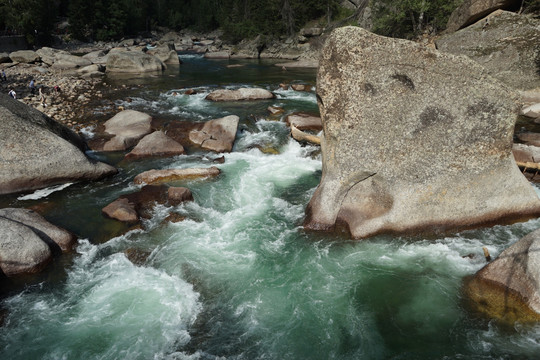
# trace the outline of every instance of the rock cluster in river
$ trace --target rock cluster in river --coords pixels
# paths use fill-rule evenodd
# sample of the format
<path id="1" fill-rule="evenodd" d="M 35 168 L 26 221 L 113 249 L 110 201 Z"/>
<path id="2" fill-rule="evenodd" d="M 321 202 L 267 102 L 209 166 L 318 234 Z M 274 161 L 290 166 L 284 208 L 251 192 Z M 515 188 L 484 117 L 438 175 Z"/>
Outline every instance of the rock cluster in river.
<path id="1" fill-rule="evenodd" d="M 65 252 L 70 251 L 75 242 L 76 238 L 73 234 L 48 222 L 42 216 L 31 210 L 14 208 L 5 208 L 0 210 L 0 268 L 1 272 L 8 276 L 38 272 L 44 268 L 51 260 L 54 255 L 60 252 Z"/>
<path id="2" fill-rule="evenodd" d="M 335 30 L 325 44 L 318 73 L 317 90 L 324 131 L 324 140 L 322 145 L 323 167 L 322 179 L 307 208 L 306 228 L 328 230 L 342 225 L 357 239 L 381 233 L 398 233 L 463 228 L 540 215 L 540 200 L 517 167 L 511 153 L 513 131 L 517 112 L 517 94 L 487 74 L 483 68 L 469 59 L 428 49 L 410 41 L 380 37 L 359 28 L 346 27 Z"/>

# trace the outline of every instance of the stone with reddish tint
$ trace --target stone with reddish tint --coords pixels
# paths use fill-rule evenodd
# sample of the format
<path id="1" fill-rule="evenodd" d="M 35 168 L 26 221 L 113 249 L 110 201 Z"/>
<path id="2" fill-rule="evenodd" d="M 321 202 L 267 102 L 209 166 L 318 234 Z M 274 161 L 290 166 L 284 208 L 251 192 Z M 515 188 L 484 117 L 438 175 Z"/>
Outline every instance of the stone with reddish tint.
<path id="1" fill-rule="evenodd" d="M 168 203 L 171 205 L 177 205 L 183 202 L 188 201 L 193 201 L 193 195 L 189 188 L 182 187 L 170 187 L 168 190 Z"/>

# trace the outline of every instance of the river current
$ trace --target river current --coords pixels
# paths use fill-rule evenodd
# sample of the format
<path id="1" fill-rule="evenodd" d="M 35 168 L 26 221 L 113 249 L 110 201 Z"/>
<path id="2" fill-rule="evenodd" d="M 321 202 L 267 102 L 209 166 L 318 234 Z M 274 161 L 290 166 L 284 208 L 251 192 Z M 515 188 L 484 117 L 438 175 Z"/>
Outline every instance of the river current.
<path id="1" fill-rule="evenodd" d="M 158 76 L 107 78 L 104 83 L 125 88 L 107 94 L 108 101 L 95 102 L 95 118 L 104 119 L 113 115 L 115 106 L 147 112 L 164 123 L 182 120 L 203 121 L 233 114 L 241 118 L 235 146 L 222 165 L 212 161 L 221 155 L 192 150 L 186 155 L 156 160 L 122 161 L 122 154 L 89 154 L 118 166 L 120 173 L 115 177 L 91 184 L 72 184 L 20 195 L 0 197 L 0 205 L 21 207 L 38 206 L 49 220 L 76 233 L 80 239 L 74 254 L 61 256 L 43 273 L 30 278 L 3 280 L 4 293 L 0 306 L 4 318 L 0 333 L 0 359 L 395 359 L 536 359 L 540 351 L 540 326 L 517 324 L 511 327 L 480 317 L 469 309 L 461 294 L 462 280 L 486 265 L 481 247 L 487 247 L 493 257 L 526 234 L 540 227 L 540 220 L 428 238 L 383 236 L 353 242 L 343 234 L 305 232 L 301 226 L 306 206 L 322 175 L 319 148 L 301 145 L 290 138 L 283 116 L 271 117 L 266 109 L 270 104 L 285 108 L 285 115 L 297 111 L 318 112 L 315 93 L 278 90 L 281 82 L 315 83 L 315 70 L 280 69 L 270 62 L 236 61 L 237 67 L 227 67 L 233 61 L 207 60 L 198 55 L 182 54 L 183 65 Z M 139 189 L 132 182 L 134 175 L 151 168 L 202 167 L 217 166 L 223 171 L 217 179 L 179 183 L 192 189 L 195 201 L 172 207 L 157 205 L 152 218 L 145 221 L 145 230 L 134 230 L 112 238 L 119 225 L 101 216 L 101 209 L 119 196 Z M 236 88 L 242 86 L 260 86 L 275 92 L 277 98 L 266 102 L 212 103 L 203 99 L 213 88 Z M 172 212 L 185 216 L 185 221 L 170 223 L 162 221 Z M 88 125 L 82 133 L 87 137 L 93 136 L 94 128 Z M 131 262 L 126 254 L 139 253 L 139 261 Z M 185 88 L 198 90 L 196 95 L 183 95 Z"/>

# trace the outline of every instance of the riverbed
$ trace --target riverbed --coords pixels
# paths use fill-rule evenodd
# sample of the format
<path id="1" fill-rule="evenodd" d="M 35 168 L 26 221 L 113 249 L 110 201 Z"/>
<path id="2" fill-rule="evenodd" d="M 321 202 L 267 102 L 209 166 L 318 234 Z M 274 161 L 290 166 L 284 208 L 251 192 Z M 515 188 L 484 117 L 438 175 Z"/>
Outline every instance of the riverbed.
<path id="1" fill-rule="evenodd" d="M 92 118 L 77 119 L 88 139 L 95 135 L 95 122 L 112 117 L 119 107 L 147 112 L 165 125 L 177 121 L 201 122 L 228 115 L 240 115 L 240 124 L 234 148 L 221 165 L 215 161 L 220 155 L 189 148 L 186 155 L 153 160 L 123 161 L 123 153 L 88 153 L 119 168 L 119 175 L 96 183 L 74 184 L 0 198 L 0 206 L 35 207 L 52 222 L 78 234 L 79 242 L 74 254 L 61 256 L 44 272 L 36 276 L 2 280 L 4 296 L 0 306 L 5 316 L 0 332 L 0 359 L 515 359 L 536 359 L 540 350 L 540 325 L 505 326 L 472 313 L 461 293 L 462 281 L 485 265 L 482 247 L 487 247 L 493 257 L 526 234 L 540 227 L 540 220 L 431 237 L 379 236 L 356 242 L 341 234 L 304 232 L 302 225 L 305 208 L 320 179 L 322 166 L 319 147 L 300 144 L 290 138 L 283 116 L 296 111 L 318 113 L 315 91 L 301 92 L 280 89 L 279 83 L 315 84 L 315 69 L 281 69 L 270 61 L 244 60 L 208 60 L 197 54 L 181 54 L 182 66 L 169 68 L 163 75 L 105 78 L 103 88 L 107 100 L 95 100 Z M 194 201 L 171 207 L 156 205 L 152 218 L 144 221 L 144 230 L 135 229 L 119 236 L 125 229 L 115 221 L 102 217 L 101 209 L 121 195 L 139 190 L 132 180 L 136 174 L 152 168 L 203 167 L 218 166 L 222 173 L 218 178 L 177 183 L 192 189 Z M 277 99 L 251 102 L 213 103 L 203 99 L 212 89 L 257 86 L 273 91 Z M 172 212 L 186 218 L 175 224 L 163 221 Z M 266 107 L 281 106 L 286 113 L 272 117 Z M 196 95 L 183 95 L 187 89 L 195 89 Z M 106 93 L 106 88 L 123 90 Z"/>

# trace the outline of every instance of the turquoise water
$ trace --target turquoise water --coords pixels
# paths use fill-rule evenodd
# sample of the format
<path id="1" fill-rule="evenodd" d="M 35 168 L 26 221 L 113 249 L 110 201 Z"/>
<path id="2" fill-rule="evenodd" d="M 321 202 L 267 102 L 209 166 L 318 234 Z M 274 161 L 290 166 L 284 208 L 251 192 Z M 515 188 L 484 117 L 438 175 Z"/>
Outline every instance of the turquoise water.
<path id="1" fill-rule="evenodd" d="M 468 310 L 460 291 L 463 278 L 476 272 L 485 264 L 481 247 L 486 246 L 494 256 L 528 232 L 540 227 L 539 220 L 431 238 L 381 236 L 354 242 L 342 235 L 306 232 L 301 228 L 305 207 L 320 180 L 321 164 L 318 147 L 302 146 L 290 139 L 283 119 L 269 117 L 266 106 L 283 105 L 287 113 L 298 110 L 318 112 L 314 92 L 277 91 L 278 98 L 270 101 L 223 104 L 207 103 L 202 97 L 214 88 L 256 84 L 274 91 L 282 81 L 314 82 L 314 70 L 284 71 L 269 64 L 246 60 L 241 68 L 225 68 L 225 61 L 208 61 L 196 56 L 184 56 L 184 65 L 159 77 L 132 79 L 106 79 L 110 85 L 127 84 L 126 90 L 109 95 L 116 105 L 145 111 L 165 121 L 189 120 L 202 121 L 230 114 L 240 115 L 241 123 L 233 153 L 225 154 L 225 164 L 214 164 L 215 153 L 194 152 L 173 158 L 125 163 L 119 155 L 93 154 L 119 166 L 120 175 L 95 184 L 75 184 L 45 192 L 1 198 L 2 206 L 42 206 L 48 219 L 77 233 L 81 237 L 75 255 L 60 257 L 45 273 L 31 279 L 4 281 L 6 289 L 14 289 L 1 301 L 6 317 L 0 331 L 0 359 L 536 359 L 540 350 L 540 326 L 515 324 L 512 328 L 481 318 Z M 108 234 L 121 230 L 114 221 L 102 218 L 101 208 L 122 194 L 139 189 L 131 181 L 136 174 L 149 168 L 188 167 L 218 166 L 223 173 L 216 179 L 179 183 L 192 189 L 195 201 L 174 207 L 156 206 L 153 217 L 145 222 L 145 230 L 135 230 L 111 239 Z M 128 248 L 148 257 L 141 263 L 134 264 L 125 256 Z M 180 223 L 162 223 L 171 211 L 187 217 Z M 174 97 L 171 92 L 195 87 L 200 95 Z M 280 154 L 264 154 L 258 147 L 274 147 Z M 106 105 L 96 104 L 96 117 L 103 116 Z M 20 281 L 28 281 L 21 292 Z M 91 136 L 91 127 L 84 132 Z"/>

